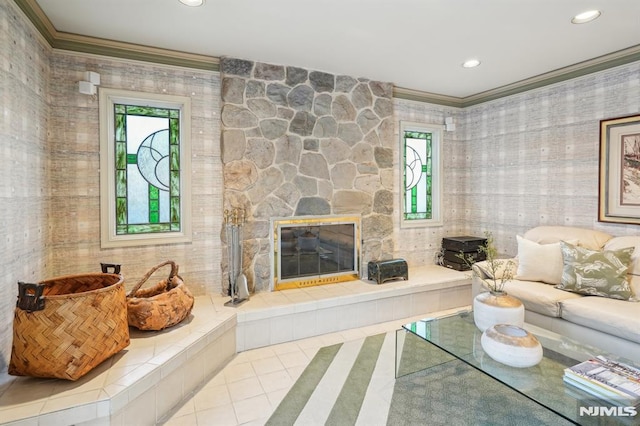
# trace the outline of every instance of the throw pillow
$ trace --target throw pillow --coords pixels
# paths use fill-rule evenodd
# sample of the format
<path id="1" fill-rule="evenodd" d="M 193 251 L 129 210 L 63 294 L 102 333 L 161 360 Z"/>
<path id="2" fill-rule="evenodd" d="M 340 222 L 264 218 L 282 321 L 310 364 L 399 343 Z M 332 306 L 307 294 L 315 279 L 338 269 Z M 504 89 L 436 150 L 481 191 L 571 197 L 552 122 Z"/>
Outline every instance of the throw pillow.
<path id="1" fill-rule="evenodd" d="M 560 243 L 564 263 L 562 281 L 556 288 L 581 294 L 607 297 L 617 299 L 628 300 L 632 294 L 627 275 L 634 247 L 630 247 L 617 250 L 595 251 L 564 242 Z"/>
<path id="2" fill-rule="evenodd" d="M 566 226 L 549 226 L 543 225 L 529 230 L 524 234 L 524 238 L 542 244 L 546 244 L 555 243 L 561 241 L 568 241 L 575 240 L 579 241 L 580 246 L 595 250 L 599 250 L 613 237 L 609 234 L 591 229 Z"/>
<path id="3" fill-rule="evenodd" d="M 526 281 L 541 281 L 550 284 L 561 284 L 563 269 L 563 258 L 559 242 L 551 244 L 539 244 L 517 235 L 518 255 L 518 266 L 515 279 Z"/>

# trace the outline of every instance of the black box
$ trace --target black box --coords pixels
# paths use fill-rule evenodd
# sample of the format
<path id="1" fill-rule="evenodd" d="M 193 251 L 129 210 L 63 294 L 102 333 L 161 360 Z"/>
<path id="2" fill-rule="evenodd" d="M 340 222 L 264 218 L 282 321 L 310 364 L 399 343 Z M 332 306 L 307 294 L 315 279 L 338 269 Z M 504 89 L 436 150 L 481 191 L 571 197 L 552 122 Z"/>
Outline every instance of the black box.
<path id="1" fill-rule="evenodd" d="M 407 262 L 403 259 L 390 259 L 392 260 L 372 261 L 368 262 L 368 279 L 375 281 L 380 284 L 386 281 L 398 278 L 403 278 L 404 280 L 408 280 L 408 269 Z"/>
<path id="2" fill-rule="evenodd" d="M 443 266 L 460 271 L 470 270 L 470 266 L 462 259 L 458 257 L 462 253 L 473 262 L 481 261 L 486 259 L 486 254 L 479 252 L 479 247 L 485 245 L 487 240 L 484 238 L 469 236 L 460 236 L 456 237 L 447 237 L 442 239 L 442 249 L 440 262 Z"/>
<path id="3" fill-rule="evenodd" d="M 460 236 L 456 237 L 447 237 L 442 239 L 442 249 L 447 250 L 458 252 L 472 252 L 477 251 L 479 246 L 486 244 L 486 238 L 475 237 L 471 236 Z"/>

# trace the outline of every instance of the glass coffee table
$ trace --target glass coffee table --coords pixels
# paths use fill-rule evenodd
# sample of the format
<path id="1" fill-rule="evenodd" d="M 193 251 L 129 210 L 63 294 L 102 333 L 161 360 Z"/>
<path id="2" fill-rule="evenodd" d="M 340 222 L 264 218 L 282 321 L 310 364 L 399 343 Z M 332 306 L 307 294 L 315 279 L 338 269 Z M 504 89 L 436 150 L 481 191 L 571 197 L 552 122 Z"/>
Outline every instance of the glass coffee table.
<path id="1" fill-rule="evenodd" d="M 462 311 L 450 316 L 426 319 L 404 325 L 396 334 L 396 378 L 426 370 L 437 365 L 452 361 L 461 361 L 497 381 L 504 392 L 516 392 L 563 419 L 564 423 L 584 424 L 631 425 L 640 423 L 640 415 L 629 417 L 620 417 L 612 416 L 604 418 L 585 415 L 584 408 L 581 413 L 580 407 L 616 407 L 572 386 L 563 382 L 563 373 L 565 368 L 598 355 L 604 355 L 612 359 L 632 364 L 633 363 L 535 326 L 525 325 L 526 329 L 538 338 L 543 348 L 543 359 L 538 365 L 526 368 L 510 367 L 493 360 L 483 351 L 480 341 L 482 333 L 475 325 L 472 311 Z M 432 345 L 440 349 L 435 352 Z"/>

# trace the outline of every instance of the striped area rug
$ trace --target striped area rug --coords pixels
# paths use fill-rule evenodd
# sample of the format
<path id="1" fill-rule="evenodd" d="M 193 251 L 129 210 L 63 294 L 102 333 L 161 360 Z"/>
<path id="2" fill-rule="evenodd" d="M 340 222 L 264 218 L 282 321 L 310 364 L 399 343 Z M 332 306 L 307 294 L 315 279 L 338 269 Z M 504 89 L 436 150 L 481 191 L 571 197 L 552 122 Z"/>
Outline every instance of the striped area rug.
<path id="1" fill-rule="evenodd" d="M 395 380 L 396 332 L 391 332 L 321 348 L 268 420 L 267 425 L 274 426 L 297 425 L 303 426 L 324 425 L 400 426 L 405 425 L 451 426 L 484 425 L 548 425 L 559 426 L 571 423 L 559 418 L 537 404 L 433 346 L 416 338 L 401 339 L 399 351 L 401 361 L 399 367 L 400 374 L 410 373 Z"/>
<path id="2" fill-rule="evenodd" d="M 320 349 L 270 418 L 267 425 L 277 426 L 284 425 L 369 425 L 385 423 L 389 408 L 394 384 L 395 333 L 387 333 L 325 347 Z"/>

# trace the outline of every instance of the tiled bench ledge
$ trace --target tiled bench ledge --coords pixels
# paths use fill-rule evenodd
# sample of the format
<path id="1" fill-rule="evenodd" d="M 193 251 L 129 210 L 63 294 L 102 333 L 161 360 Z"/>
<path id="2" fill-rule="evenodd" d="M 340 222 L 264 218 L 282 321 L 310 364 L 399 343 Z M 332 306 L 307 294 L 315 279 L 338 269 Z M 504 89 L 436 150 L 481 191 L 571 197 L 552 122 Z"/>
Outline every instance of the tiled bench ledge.
<path id="1" fill-rule="evenodd" d="M 55 379 L 42 379 L 9 376 L 6 372 L 6 365 L 0 376 L 0 424 L 19 425 L 133 425 L 154 424 L 181 401 L 227 364 L 236 352 L 236 313 L 231 309 L 215 309 L 210 296 L 199 296 L 196 300 L 191 317 L 173 328 L 159 332 L 131 331 L 131 344 L 126 348 L 75 382 Z"/>
<path id="2" fill-rule="evenodd" d="M 471 280 L 469 274 L 434 265 L 409 269 L 409 280 L 389 281 L 379 285 L 368 280 L 347 282 L 299 289 L 254 294 L 249 301 L 237 307 L 237 352 L 255 348 L 353 328 L 365 326 L 468 305 L 471 300 Z M 217 310 L 229 298 L 214 299 Z"/>
<path id="3" fill-rule="evenodd" d="M 235 308 L 223 306 L 230 298 L 218 295 L 196 297 L 192 318 L 164 332 L 146 332 L 132 331 L 131 345 L 76 382 L 8 376 L 5 372 L 0 375 L 0 424 L 5 425 L 146 425 L 154 424 L 219 370 L 238 352 L 263 346 L 469 305 L 471 298 L 471 283 L 467 274 L 434 265 L 409 269 L 409 280 L 390 281 L 380 285 L 367 281 L 355 281 L 308 288 L 255 294 L 245 303 Z"/>

